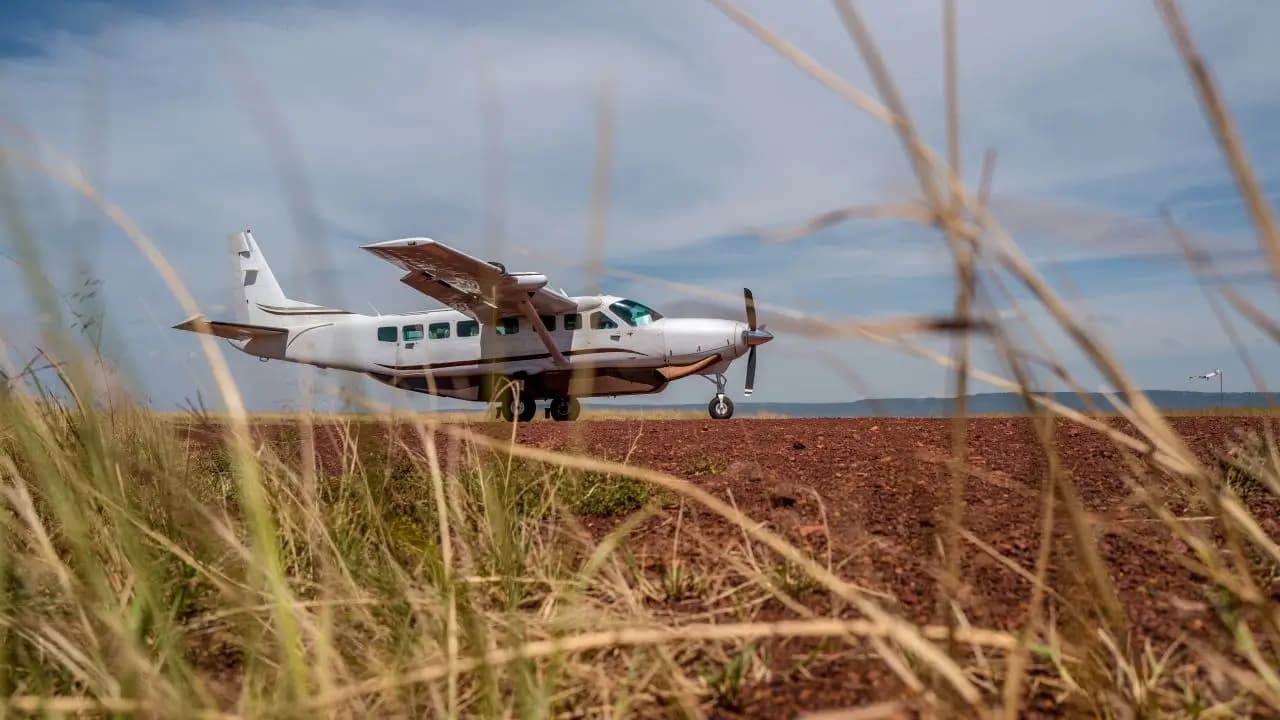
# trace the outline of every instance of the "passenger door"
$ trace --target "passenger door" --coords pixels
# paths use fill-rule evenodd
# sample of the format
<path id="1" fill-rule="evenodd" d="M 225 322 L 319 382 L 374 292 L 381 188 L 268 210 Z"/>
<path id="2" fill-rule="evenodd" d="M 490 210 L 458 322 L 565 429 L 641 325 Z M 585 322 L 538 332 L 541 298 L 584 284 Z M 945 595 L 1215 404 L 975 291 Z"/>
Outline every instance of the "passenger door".
<path id="1" fill-rule="evenodd" d="M 389 374 L 395 374 L 397 368 L 400 364 L 401 342 L 400 327 L 397 323 L 377 326 L 375 344 L 373 349 L 372 358 L 378 372 L 385 372 Z"/>

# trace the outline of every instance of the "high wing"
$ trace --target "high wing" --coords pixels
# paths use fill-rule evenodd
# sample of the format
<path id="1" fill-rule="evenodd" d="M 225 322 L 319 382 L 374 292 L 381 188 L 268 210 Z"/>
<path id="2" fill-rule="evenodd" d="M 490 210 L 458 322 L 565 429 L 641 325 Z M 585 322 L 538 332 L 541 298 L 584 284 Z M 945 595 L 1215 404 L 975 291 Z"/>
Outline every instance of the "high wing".
<path id="1" fill-rule="evenodd" d="M 448 306 L 482 321 L 489 321 L 494 315 L 505 316 L 527 312 L 524 306 L 527 301 L 538 313 L 559 314 L 572 312 L 578 307 L 573 300 L 548 288 L 546 275 L 538 273 L 510 273 L 499 265 L 482 260 L 427 238 L 406 238 L 361 246 L 367 250 L 407 271 L 400 281 L 419 291 L 438 300 Z"/>

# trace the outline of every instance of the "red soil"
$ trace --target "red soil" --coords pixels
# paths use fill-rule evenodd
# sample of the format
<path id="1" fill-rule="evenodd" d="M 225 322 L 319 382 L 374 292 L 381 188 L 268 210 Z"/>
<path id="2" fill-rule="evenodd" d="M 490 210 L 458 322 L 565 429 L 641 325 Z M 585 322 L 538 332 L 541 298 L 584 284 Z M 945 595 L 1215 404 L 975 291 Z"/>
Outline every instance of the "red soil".
<path id="1" fill-rule="evenodd" d="M 863 419 L 625 420 L 570 423 L 537 422 L 519 427 L 517 443 L 573 451 L 664 471 L 685 478 L 734 503 L 750 518 L 765 523 L 824 561 L 828 554 L 842 578 L 890 595 L 887 607 L 920 624 L 946 622 L 938 599 L 942 539 L 950 506 L 952 421 L 944 419 L 869 418 Z M 1172 484 L 1131 452 L 1123 451 L 1102 435 L 1060 420 L 1053 431 L 1060 466 L 1075 487 L 1124 613 L 1121 641 L 1137 651 L 1148 640 L 1159 653 L 1181 636 L 1219 642 L 1221 632 L 1202 579 L 1182 564 L 1195 556 L 1132 495 L 1128 482 L 1141 472 L 1144 484 L 1168 489 Z M 1035 567 L 1048 462 L 1029 418 L 983 418 L 970 420 L 963 527 L 1029 572 Z M 787 717 L 801 710 L 848 706 L 902 696 L 902 684 L 868 649 L 839 646 L 795 671 L 814 643 L 780 642 L 769 645 L 772 681 L 747 685 L 740 710 L 716 710 L 726 716 Z M 961 608 L 973 626 L 1018 632 L 1027 620 L 1031 584 L 972 543 L 962 542 Z M 1058 504 L 1048 583 L 1060 596 L 1051 603 L 1063 634 L 1069 641 L 1094 632 L 1101 621 L 1062 503 Z M 681 527 L 682 562 L 715 566 L 721 554 L 744 546 L 742 530 L 708 512 L 685 504 Z M 1266 419 L 1181 416 L 1170 421 L 1200 458 L 1210 464 L 1244 431 L 1261 430 Z M 641 564 L 656 568 L 670 559 L 676 509 L 668 509 L 633 533 L 631 547 Z M 1248 504 L 1270 537 L 1280 539 L 1280 501 L 1261 493 Z M 1025 711 L 1050 715 L 1060 713 L 1047 692 L 1034 696 Z M 618 523 L 618 518 L 584 519 L 589 530 L 602 535 Z M 820 592 L 810 592 L 805 603 L 819 612 L 830 606 Z M 490 434 L 506 436 L 510 425 L 482 424 Z M 779 604 L 763 616 L 787 614 Z"/>
<path id="2" fill-rule="evenodd" d="M 539 422 L 520 428 L 517 440 L 523 444 L 561 449 L 572 448 L 685 477 L 736 503 L 749 517 L 766 523 L 825 560 L 828 536 L 833 563 L 845 579 L 891 594 L 892 609 L 917 622 L 946 622 L 938 606 L 940 551 L 951 495 L 952 422 L 945 419 L 876 419 L 593 422 L 573 425 Z M 1126 615 L 1126 640 L 1137 650 L 1149 639 L 1159 652 L 1183 634 L 1208 635 L 1218 627 L 1201 579 L 1177 562 L 1195 556 L 1132 495 L 1126 481 L 1148 467 L 1098 433 L 1061 421 L 1053 434 L 1061 467 L 1073 483 L 1092 522 L 1097 544 Z M 1046 456 L 1027 418 L 981 418 L 969 422 L 964 527 L 1026 570 L 1034 569 L 1040 536 Z M 898 682 L 879 662 L 850 662 L 848 656 L 809 668 L 807 674 L 748 689 L 744 712 L 752 717 L 781 717 L 796 711 L 879 700 L 894 693 Z M 974 626 L 1018 631 L 1027 618 L 1031 584 L 967 541 L 962 543 L 963 611 Z M 1048 583 L 1071 601 L 1053 603 L 1065 633 L 1093 632 L 1089 619 L 1098 617 L 1083 584 L 1085 576 L 1060 503 Z M 1256 418 L 1202 417 L 1170 419 L 1174 427 L 1204 462 L 1212 462 L 1243 432 L 1262 429 L 1264 421 Z M 707 512 L 686 508 L 683 533 L 694 527 L 705 549 L 742 545 L 742 531 Z M 637 535 L 656 563 L 669 559 L 673 529 L 669 517 Z M 1280 538 L 1280 501 L 1267 497 L 1250 501 L 1251 509 L 1271 538 Z M 785 671 L 789 658 L 803 654 L 809 645 L 798 643 L 797 652 L 774 655 L 774 669 Z M 1078 624 L 1065 617 L 1074 610 L 1084 615 Z"/>

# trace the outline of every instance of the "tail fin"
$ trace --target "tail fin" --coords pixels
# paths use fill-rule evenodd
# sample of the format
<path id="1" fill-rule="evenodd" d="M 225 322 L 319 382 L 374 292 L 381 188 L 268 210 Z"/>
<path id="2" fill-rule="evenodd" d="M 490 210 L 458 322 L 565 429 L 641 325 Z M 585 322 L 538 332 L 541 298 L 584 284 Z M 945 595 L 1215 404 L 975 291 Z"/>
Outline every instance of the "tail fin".
<path id="1" fill-rule="evenodd" d="M 279 326 L 282 322 L 288 325 L 296 324 L 300 316 L 311 316 L 323 314 L 345 314 L 344 312 L 290 299 L 285 296 L 275 276 L 250 231 L 246 230 L 231 236 L 230 243 L 235 263 L 236 303 L 236 317 L 240 322 L 268 326 Z"/>
<path id="2" fill-rule="evenodd" d="M 262 322 L 267 313 L 259 306 L 284 307 L 288 301 L 250 231 L 246 230 L 230 236 L 230 243 L 235 263 L 236 297 L 236 318 L 242 322 Z"/>

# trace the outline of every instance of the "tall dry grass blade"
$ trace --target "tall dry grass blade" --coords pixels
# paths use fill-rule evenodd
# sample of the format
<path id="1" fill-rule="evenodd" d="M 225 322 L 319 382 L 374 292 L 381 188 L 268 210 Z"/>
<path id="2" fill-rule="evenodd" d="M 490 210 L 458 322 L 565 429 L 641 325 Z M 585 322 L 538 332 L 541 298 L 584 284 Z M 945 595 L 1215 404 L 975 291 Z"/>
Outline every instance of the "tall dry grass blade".
<path id="1" fill-rule="evenodd" d="M 1164 451 L 1177 457 L 1180 465 L 1201 472 L 1195 459 L 1144 394 L 1136 387 L 1107 350 L 1085 329 L 1013 242 L 1008 233 L 987 208 L 981 206 L 957 184 L 978 227 L 990 230 L 998 261 L 1028 289 L 1111 384 L 1123 393 L 1142 422 L 1138 429 Z M 899 133 L 926 194 L 929 206 L 936 211 L 940 208 L 937 193 L 928 191 L 934 186 L 934 171 L 939 165 L 936 154 L 920 141 L 911 125 L 891 110 L 885 114 L 878 105 L 868 105 L 860 93 L 848 94 L 839 88 L 840 93 Z M 796 62 L 798 57 L 807 57 L 753 18 L 734 7 L 726 0 L 710 0 L 771 47 L 814 76 L 829 81 L 835 77 L 815 62 Z M 897 96 L 890 77 L 856 11 L 848 0 L 835 0 L 837 8 L 872 70 L 878 86 L 889 91 L 886 101 Z M 971 226 L 956 227 L 957 234 L 976 243 L 981 239 Z M 936 222 L 944 223 L 952 220 L 943 215 Z M 832 89 L 845 87 L 843 83 L 835 82 Z M 902 107 L 899 103 L 890 103 L 890 107 Z"/>
<path id="2" fill-rule="evenodd" d="M 1257 306 L 1245 298 L 1229 285 L 1225 285 L 1220 288 L 1221 293 L 1233 307 L 1256 327 L 1271 337 L 1273 341 L 1280 342 L 1280 325 Z"/>
<path id="3" fill-rule="evenodd" d="M 796 720 L 904 720 L 912 715 L 907 706 L 899 701 L 886 701 L 878 703 L 856 707 L 808 712 L 800 714 Z"/>
<path id="4" fill-rule="evenodd" d="M 988 148 L 984 153 L 977 198 L 977 202 L 981 208 L 985 209 L 989 207 L 990 197 L 997 157 L 996 152 L 994 148 Z"/>
<path id="5" fill-rule="evenodd" d="M 960 332 L 953 339 L 953 356 L 957 359 L 953 381 L 953 411 L 950 497 L 944 535 L 945 564 L 940 580 L 940 607 L 950 625 L 956 615 L 946 610 L 959 595 L 961 587 L 960 569 L 962 564 L 960 536 L 965 512 L 966 466 L 968 446 L 966 413 L 969 390 L 970 339 L 968 332 Z M 953 229 L 959 221 L 962 205 L 961 193 L 957 182 L 948 184 L 951 190 L 947 210 L 950 220 L 943 223 L 949 246 L 953 248 L 956 276 L 956 289 L 953 315 L 960 324 L 969 324 L 976 282 L 974 252 L 977 243 L 964 242 L 955 237 Z M 948 154 L 951 178 L 959 178 L 961 174 L 957 80 L 955 0 L 943 0 Z M 950 647 L 951 654 L 955 655 L 956 647 Z"/>
<path id="6" fill-rule="evenodd" d="M 851 0 L 833 0 L 842 21 L 866 64 L 882 100 L 891 114 L 891 126 L 897 130 L 928 207 L 940 213 L 947 206 L 938 192 L 933 160 L 925 154 L 921 141 L 895 83 L 871 34 L 865 25 Z"/>
<path id="7" fill-rule="evenodd" d="M 607 240 L 607 224 L 614 149 L 615 113 L 612 87 L 609 81 L 603 80 L 598 89 L 595 106 L 595 142 L 590 183 L 588 227 L 585 239 L 585 272 L 589 292 L 596 294 L 602 293 L 602 285 L 605 274 L 604 264 Z M 571 373 L 575 382 L 586 378 L 594 388 L 594 375 L 589 368 L 575 367 Z"/>
<path id="8" fill-rule="evenodd" d="M 247 113 L 260 134 L 294 228 L 305 249 L 301 262 L 306 269 L 334 267 L 326 240 L 325 226 L 318 208 L 315 192 L 305 166 L 303 156 L 278 110 L 271 94 L 258 82 L 247 59 L 238 49 L 231 38 L 219 32 L 216 25 L 209 25 L 211 38 Z M 325 285 L 317 289 L 333 299 L 334 306 L 341 307 L 341 288 L 331 280 L 340 276 L 329 273 L 315 273 Z M 297 279 L 304 280 L 309 273 L 300 273 Z"/>
<path id="9" fill-rule="evenodd" d="M 957 54 L 957 29 L 955 0 L 943 0 L 944 65 L 946 117 L 948 149 L 948 163 L 952 177 L 959 178 L 963 175 L 961 163 L 961 151 L 957 71 L 958 67 Z M 951 191 L 951 211 L 953 215 L 960 213 L 962 200 L 955 184 L 949 183 Z"/>
<path id="10" fill-rule="evenodd" d="M 486 63 L 483 68 L 483 87 L 481 111 L 485 137 L 485 246 L 489 257 L 496 258 L 505 257 L 507 212 L 505 157 L 503 144 L 504 132 L 504 122 L 503 107 L 493 67 Z"/>
<path id="11" fill-rule="evenodd" d="M 451 512 L 445 497 L 444 481 L 438 457 L 434 434 L 428 431 L 424 423 L 419 422 L 413 426 L 426 453 L 436 511 L 442 560 L 442 580 L 446 606 L 446 663 L 448 668 L 447 685 L 447 713 L 450 718 L 458 717 L 459 708 L 459 696 L 457 668 L 459 654 L 458 603 L 454 575 L 455 569 L 449 517 Z"/>
<path id="12" fill-rule="evenodd" d="M 1005 679 L 1001 689 L 1002 715 L 1006 720 L 1015 720 L 1019 714 L 1027 668 L 1030 663 L 1031 645 L 1040 635 L 1040 628 L 1043 621 L 1044 595 L 1049 594 L 1057 596 L 1056 591 L 1048 587 L 1046 580 L 1053 547 L 1053 534 L 1055 522 L 1055 494 L 1059 481 L 1057 476 L 1060 471 L 1056 453 L 1050 453 L 1048 472 L 1042 490 L 1040 533 L 1034 575 L 1030 578 L 1032 592 L 1028 605 L 1028 621 L 1019 635 L 1019 647 L 1009 655 Z M 1052 416 L 1045 415 L 1045 423 L 1053 422 Z M 1065 606 L 1076 612 L 1071 605 Z"/>
<path id="13" fill-rule="evenodd" d="M 148 715 L 152 713 L 163 713 L 167 708 L 152 707 L 132 699 L 120 698 L 88 698 L 69 696 L 62 697 L 15 695 L 4 701 L 6 707 L 16 713 L 45 716 L 56 715 L 62 716 L 73 715 Z M 242 716 L 214 711 L 197 711 L 187 711 L 186 716 L 197 718 L 201 720 L 239 720 Z"/>
<path id="14" fill-rule="evenodd" d="M 600 649 L 636 646 L 661 646 L 681 642 L 703 642 L 721 640 L 757 640 L 771 638 L 816 638 L 850 635 L 868 638 L 895 639 L 892 628 L 878 622 L 862 619 L 852 620 L 820 619 L 746 623 L 690 624 L 667 627 L 626 627 L 546 640 L 528 642 L 518 647 L 489 649 L 480 656 L 461 659 L 457 668 L 462 672 L 471 672 L 483 666 L 506 665 L 528 659 L 566 655 Z M 316 697 L 302 705 L 309 709 L 324 709 L 361 696 L 388 692 L 396 688 L 443 679 L 449 671 L 443 664 L 432 664 L 396 676 L 375 678 L 340 689 L 329 695 Z M 1008 650 L 1014 648 L 1015 640 L 1006 634 L 983 629 L 956 632 L 958 642 L 1000 650 Z M 935 642 L 945 639 L 949 632 L 941 626 L 925 626 L 922 634 Z"/>
<path id="15" fill-rule="evenodd" d="M 1273 209 L 1253 170 L 1234 120 L 1204 60 L 1199 53 L 1187 27 L 1176 0 L 1156 0 L 1167 30 L 1186 66 L 1205 112 L 1235 180 L 1238 192 L 1244 200 L 1257 233 L 1260 247 L 1269 264 L 1273 278 L 1280 282 L 1280 235 Z"/>
<path id="16" fill-rule="evenodd" d="M 906 203 L 898 204 L 885 203 L 881 204 L 861 204 L 833 210 L 818 215 L 795 225 L 772 230 L 760 231 L 756 233 L 763 241 L 774 243 L 788 242 L 854 219 L 893 219 L 926 224 L 933 224 L 935 216 L 929 209 L 917 203 Z"/>
<path id="17" fill-rule="evenodd" d="M 1218 298 L 1212 291 L 1204 277 L 1206 266 L 1212 271 L 1210 260 L 1202 251 L 1194 247 L 1190 239 L 1165 208 L 1162 212 L 1167 226 L 1178 245 L 1199 287 L 1219 325 L 1227 335 L 1237 355 L 1245 366 L 1255 388 L 1264 393 L 1268 393 L 1266 382 L 1235 327 L 1229 315 L 1223 308 Z M 1225 282 L 1219 275 L 1214 277 L 1215 284 L 1221 284 Z M 1272 402 L 1268 396 L 1267 400 L 1268 404 Z"/>
<path id="18" fill-rule="evenodd" d="M 795 564 L 837 596 L 849 603 L 873 622 L 886 628 L 885 635 L 940 675 L 964 701 L 972 705 L 979 701 L 980 694 L 953 660 L 921 636 L 916 628 L 881 608 L 866 591 L 839 578 L 818 564 L 780 536 L 758 524 L 751 523 L 738 511 L 704 490 L 682 479 L 659 472 L 594 458 L 572 456 L 542 449 L 511 444 L 452 428 L 440 428 L 443 433 L 459 435 L 474 443 L 527 459 L 590 471 L 626 475 L 655 485 L 689 498 L 747 531 L 755 540 L 768 546 L 786 560 Z"/>
<path id="19" fill-rule="evenodd" d="M 852 86 L 748 13 L 727 0 L 707 0 L 733 21 L 751 33 L 786 59 L 807 73 L 829 89 L 883 122 L 891 125 L 895 122 L 892 112 L 879 102 Z"/>
<path id="20" fill-rule="evenodd" d="M 243 504 L 250 522 L 256 552 L 260 554 L 263 578 L 282 609 L 292 602 L 291 592 L 285 579 L 267 499 L 249 441 L 248 419 L 243 400 L 212 333 L 200 332 L 198 340 L 228 412 L 228 438 L 239 473 Z M 0 158 L 6 158 L 37 172 L 43 174 L 77 192 L 99 209 L 112 223 L 120 229 L 160 276 L 186 313 L 192 316 L 200 315 L 198 304 L 167 259 L 151 239 L 125 210 L 105 197 L 90 183 L 77 166 L 71 163 L 52 166 L 0 147 Z M 293 691 L 303 693 L 307 671 L 302 659 L 296 619 L 282 610 L 276 619 L 280 633 L 280 648 L 287 660 Z"/>
<path id="21" fill-rule="evenodd" d="M 589 205 L 589 220 L 587 234 L 587 257 L 586 268 L 588 288 L 591 294 L 601 293 L 606 240 L 606 226 L 612 169 L 615 118 L 613 95 L 610 85 L 606 82 L 601 84 L 596 101 L 596 125 L 595 148 L 591 179 Z"/>

